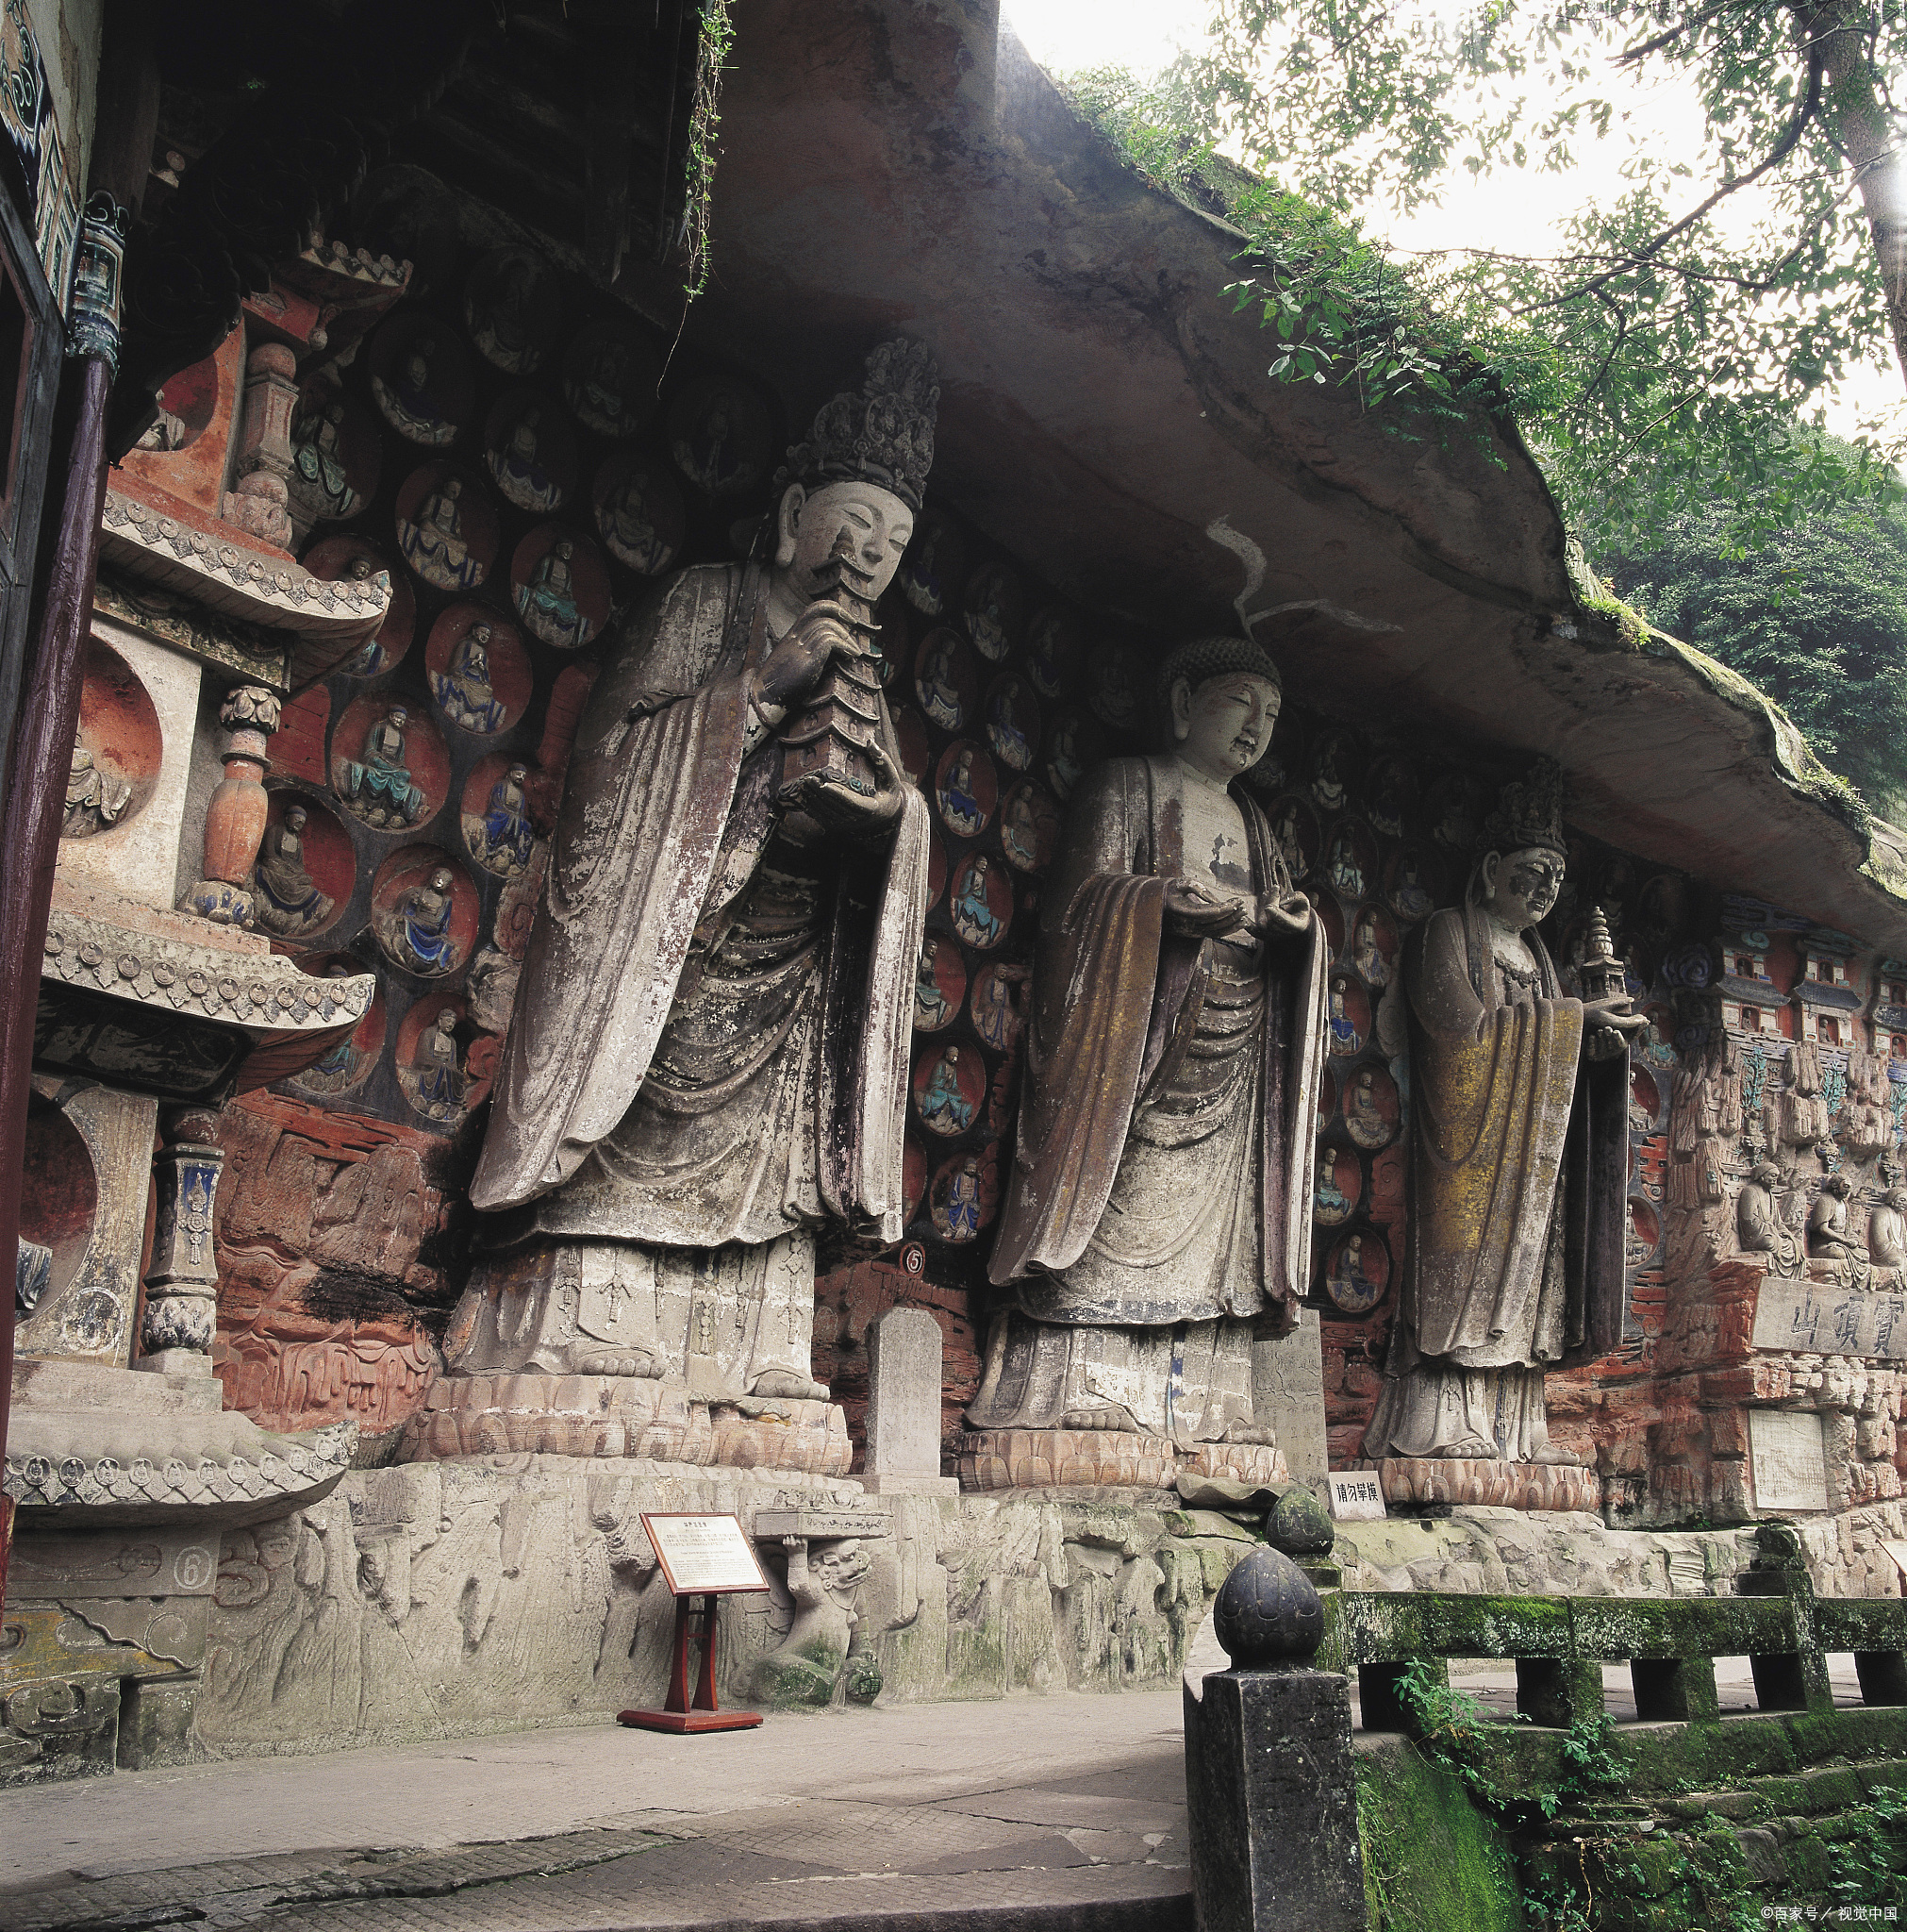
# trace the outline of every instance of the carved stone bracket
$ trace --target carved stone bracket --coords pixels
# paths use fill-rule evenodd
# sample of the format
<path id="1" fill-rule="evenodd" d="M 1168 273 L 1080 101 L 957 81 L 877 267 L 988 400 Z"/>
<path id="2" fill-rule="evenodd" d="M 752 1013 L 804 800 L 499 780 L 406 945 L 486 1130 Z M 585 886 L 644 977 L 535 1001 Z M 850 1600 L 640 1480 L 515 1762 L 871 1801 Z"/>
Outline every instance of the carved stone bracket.
<path id="1" fill-rule="evenodd" d="M 290 430 L 298 396 L 297 361 L 294 353 L 282 342 L 267 341 L 249 354 L 239 443 L 237 488 L 224 495 L 221 513 L 224 520 L 280 548 L 290 548 L 292 535 L 288 505 L 292 456 Z"/>
<path id="2" fill-rule="evenodd" d="M 276 694 L 261 686 L 242 685 L 229 692 L 221 709 L 221 721 L 232 733 L 224 756 L 224 775 L 208 803 L 206 824 L 204 876 L 183 896 L 182 908 L 214 923 L 250 927 L 254 923 L 255 899 L 248 885 L 267 821 L 269 801 L 261 781 L 267 761 L 267 737 L 279 726 L 280 702 Z"/>
<path id="3" fill-rule="evenodd" d="M 217 1114 L 208 1110 L 190 1109 L 173 1114 L 165 1123 L 166 1145 L 153 1159 L 158 1204 L 151 1262 L 143 1277 L 146 1292 L 141 1338 L 144 1353 L 135 1367 L 159 1373 L 192 1367 L 210 1374 L 209 1352 L 216 1329 L 218 1277 L 213 1241 L 213 1216 L 225 1155 L 216 1142 Z"/>

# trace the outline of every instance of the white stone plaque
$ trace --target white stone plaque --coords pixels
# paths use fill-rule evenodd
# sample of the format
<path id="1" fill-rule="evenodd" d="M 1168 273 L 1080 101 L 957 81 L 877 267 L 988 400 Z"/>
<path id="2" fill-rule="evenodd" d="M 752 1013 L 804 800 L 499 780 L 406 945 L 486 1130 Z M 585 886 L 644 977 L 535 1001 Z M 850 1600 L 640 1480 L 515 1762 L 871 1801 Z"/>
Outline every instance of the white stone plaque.
<path id="1" fill-rule="evenodd" d="M 640 1517 L 672 1592 L 676 1596 L 704 1592 L 765 1591 L 770 1586 L 736 1516 L 680 1512 L 643 1513 Z"/>
<path id="2" fill-rule="evenodd" d="M 1842 1354 L 1882 1359 L 1907 1359 L 1907 1293 L 1858 1291 L 1830 1284 L 1769 1276 L 1760 1286 L 1751 1340 L 1755 1348 L 1825 1354 Z"/>
<path id="3" fill-rule="evenodd" d="M 1752 1480 L 1756 1508 L 1765 1511 L 1824 1511 L 1829 1507 L 1824 1436 L 1819 1414 L 1751 1409 L 1748 1416 Z"/>
<path id="4" fill-rule="evenodd" d="M 1379 1474 L 1374 1470 L 1366 1472 L 1332 1473 L 1328 1477 L 1330 1513 L 1337 1521 L 1377 1521 L 1385 1519 L 1386 1509 Z"/>

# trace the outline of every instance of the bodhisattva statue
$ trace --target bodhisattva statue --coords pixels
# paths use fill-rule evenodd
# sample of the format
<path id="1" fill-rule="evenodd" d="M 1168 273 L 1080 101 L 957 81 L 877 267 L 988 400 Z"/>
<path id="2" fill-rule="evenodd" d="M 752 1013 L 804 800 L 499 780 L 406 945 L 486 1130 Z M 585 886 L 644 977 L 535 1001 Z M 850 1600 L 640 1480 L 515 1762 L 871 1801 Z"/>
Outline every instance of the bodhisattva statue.
<path id="1" fill-rule="evenodd" d="M 874 352 L 864 393 L 837 396 L 789 459 L 748 563 L 697 566 L 673 576 L 606 664 L 579 729 L 472 1196 L 485 1213 L 481 1258 L 450 1330 L 452 1370 L 685 1379 L 691 1398 L 825 1400 L 810 1367 L 815 1233 L 830 1218 L 890 1241 L 903 1231 L 902 1115 L 926 894 L 928 812 L 906 781 L 877 679 L 866 677 L 871 740 L 829 766 L 810 729 L 867 657 L 855 625 L 890 583 L 909 539 L 929 467 L 937 388 L 925 348 L 896 341 Z"/>
<path id="2" fill-rule="evenodd" d="M 1074 795 L 1064 846 L 1046 892 L 1018 1150 L 989 1272 L 1015 1303 L 994 1321 L 983 1385 L 968 1415 L 976 1429 L 1092 1429 L 1168 1437 L 1179 1452 L 1215 1441 L 1269 1444 L 1252 1400 L 1252 1341 L 1290 1328 L 1309 1271 L 1314 1113 L 1322 1061 L 1325 949 L 1315 911 L 1295 890 L 1271 824 L 1237 781 L 1266 754 L 1282 698 L 1279 672 L 1261 646 L 1234 638 L 1183 644 L 1166 657 L 1157 681 L 1170 750 L 1103 764 Z"/>
<path id="3" fill-rule="evenodd" d="M 1415 1139 L 1409 1256 L 1385 1387 L 1365 1439 L 1365 1456 L 1577 1461 L 1548 1440 L 1544 1372 L 1606 1352 L 1620 1339 L 1627 1165 L 1627 1056 L 1591 1059 L 1584 1050 L 1601 1027 L 1627 1034 L 1647 1024 L 1621 994 L 1585 1002 L 1567 995 L 1536 926 L 1554 906 L 1565 873 L 1561 771 L 1543 758 L 1528 782 L 1509 785 L 1488 824 L 1462 906 L 1434 913 L 1404 948 Z"/>

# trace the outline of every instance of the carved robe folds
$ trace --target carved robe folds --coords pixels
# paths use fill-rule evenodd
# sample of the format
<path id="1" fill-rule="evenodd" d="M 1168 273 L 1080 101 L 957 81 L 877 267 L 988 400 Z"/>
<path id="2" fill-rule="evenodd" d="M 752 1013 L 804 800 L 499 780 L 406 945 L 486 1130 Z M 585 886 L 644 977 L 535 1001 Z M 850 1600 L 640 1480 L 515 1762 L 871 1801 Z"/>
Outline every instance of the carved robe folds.
<path id="1" fill-rule="evenodd" d="M 745 676 L 769 649 L 765 573 L 755 565 L 697 567 L 679 575 L 597 685 L 581 727 L 472 1198 L 495 1219 L 448 1341 L 454 1373 L 620 1374 L 686 1382 L 690 1397 L 738 1399 L 763 1392 L 826 1397 L 810 1378 L 814 1230 L 830 1215 L 888 1241 L 900 1238 L 904 1204 L 901 1119 L 927 867 L 926 807 L 911 790 L 895 828 L 870 843 L 790 843 L 771 806 L 780 766 L 772 739 L 744 758 Z"/>
<path id="2" fill-rule="evenodd" d="M 1584 1007 L 1562 994 L 1552 962 L 1533 928 L 1522 935 L 1538 966 L 1534 984 L 1518 984 L 1493 961 L 1482 911 L 1473 907 L 1434 913 L 1405 948 L 1416 1144 L 1410 1255 L 1385 1388 L 1366 1438 L 1366 1456 L 1542 1457 L 1548 1449 L 1542 1371 L 1606 1352 L 1620 1339 L 1627 1059 L 1583 1060 Z"/>
<path id="3" fill-rule="evenodd" d="M 1220 1440 L 1265 1441 L 1253 1423 L 1252 1341 L 1291 1327 L 1309 1268 L 1311 1124 L 1321 1060 L 1324 951 L 1315 915 L 1306 939 L 1216 941 L 1177 937 L 1167 926 L 1167 883 L 1184 874 L 1185 781 L 1176 757 L 1113 760 L 1081 789 L 1048 896 L 1018 1152 L 990 1274 L 1014 1290 L 1017 1307 L 995 1320 L 983 1385 L 968 1417 L 978 1429 L 1098 1428 L 1169 1437 L 1179 1449 Z M 1290 880 L 1269 824 L 1251 799 L 1237 791 L 1256 891 L 1289 893 Z"/>

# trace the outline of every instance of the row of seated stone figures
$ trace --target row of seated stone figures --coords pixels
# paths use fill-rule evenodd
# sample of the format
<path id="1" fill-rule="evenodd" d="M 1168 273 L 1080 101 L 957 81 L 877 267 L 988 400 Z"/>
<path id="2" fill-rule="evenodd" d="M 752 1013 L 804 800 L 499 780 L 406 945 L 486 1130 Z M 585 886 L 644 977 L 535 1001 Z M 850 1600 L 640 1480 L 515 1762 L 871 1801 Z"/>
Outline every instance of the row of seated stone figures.
<path id="1" fill-rule="evenodd" d="M 483 1216 L 479 1258 L 447 1341 L 451 1374 L 638 1377 L 679 1385 L 691 1401 L 825 1402 L 810 1368 L 816 1233 L 830 1220 L 884 1242 L 903 1234 L 902 1122 L 914 990 L 929 889 L 926 804 L 904 780 L 887 705 L 865 676 L 866 624 L 906 548 L 932 459 L 937 375 L 924 348 L 895 341 L 870 357 L 864 389 L 831 400 L 789 457 L 750 558 L 679 573 L 604 668 L 580 727 L 472 1194 Z M 1158 667 L 1164 748 L 1106 762 L 1080 787 L 1045 894 L 1018 1145 L 990 1267 L 1004 1298 L 970 1421 L 979 1430 L 1098 1430 L 1269 1451 L 1253 1393 L 1253 1343 L 1291 1328 L 1310 1274 L 1312 1132 L 1324 1054 L 1327 941 L 1257 802 L 1236 782 L 1267 753 L 1282 698 L 1277 667 L 1242 635 L 1182 643 Z M 1388 1385 L 1367 1454 L 1544 1458 L 1543 1372 L 1609 1347 L 1620 1324 L 1627 1061 L 1586 1055 L 1590 1041 L 1642 1026 L 1624 1001 L 1568 998 L 1534 926 L 1554 905 L 1565 864 L 1560 774 L 1548 764 L 1503 795 L 1461 908 L 1435 913 L 1412 936 L 1405 965 L 1418 1122 L 1418 1223 Z"/>

